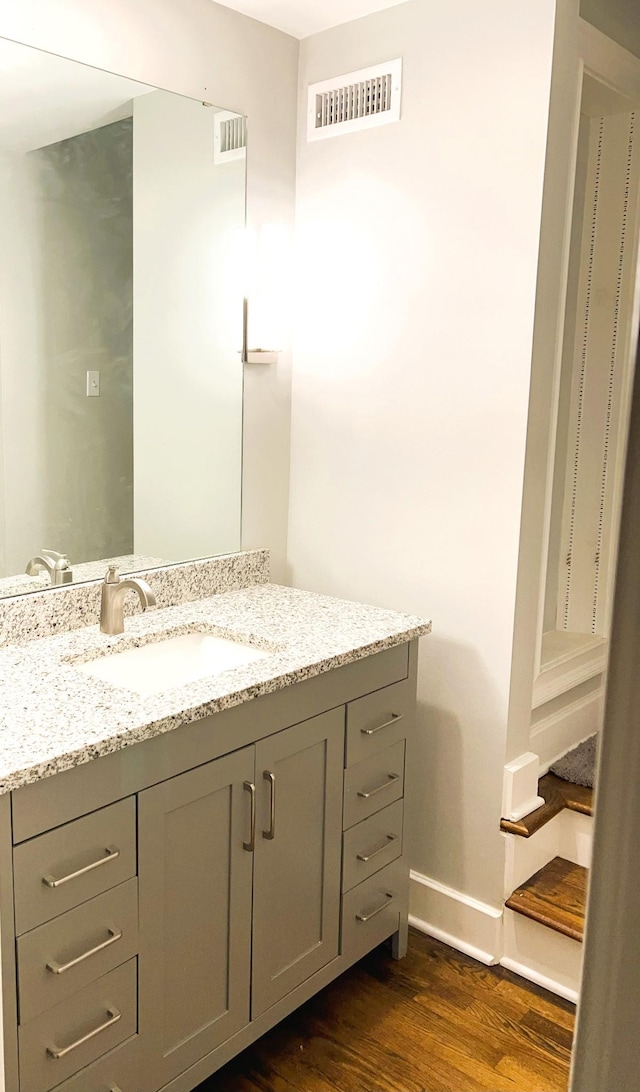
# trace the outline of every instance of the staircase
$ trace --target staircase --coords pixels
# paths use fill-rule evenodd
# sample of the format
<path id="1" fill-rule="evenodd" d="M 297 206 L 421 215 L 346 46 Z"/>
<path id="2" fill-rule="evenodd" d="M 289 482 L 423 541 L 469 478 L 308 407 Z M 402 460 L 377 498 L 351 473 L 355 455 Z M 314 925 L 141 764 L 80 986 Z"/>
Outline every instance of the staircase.
<path id="1" fill-rule="evenodd" d="M 544 804 L 520 820 L 501 820 L 501 829 L 507 841 L 505 889 L 504 954 L 501 963 L 517 973 L 572 1001 L 577 1001 L 582 968 L 582 946 L 592 831 L 593 791 L 564 781 L 552 774 L 547 774 L 538 781 L 538 795 L 544 799 Z"/>

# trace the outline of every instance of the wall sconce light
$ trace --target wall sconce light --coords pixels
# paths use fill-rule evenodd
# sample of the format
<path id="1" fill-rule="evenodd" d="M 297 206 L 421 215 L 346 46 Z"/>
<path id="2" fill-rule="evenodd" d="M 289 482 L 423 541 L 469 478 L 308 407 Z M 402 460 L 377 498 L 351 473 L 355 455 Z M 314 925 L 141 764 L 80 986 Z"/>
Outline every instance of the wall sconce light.
<path id="1" fill-rule="evenodd" d="M 248 299 L 244 296 L 243 303 L 242 349 L 241 352 L 241 364 L 270 364 L 277 363 L 279 350 L 275 349 L 249 348 L 248 335 Z"/>
<path id="2" fill-rule="evenodd" d="M 249 277 L 251 288 L 245 290 L 243 304 L 243 330 L 242 363 L 276 363 L 284 340 L 283 331 L 285 327 L 284 310 L 288 296 L 289 262 L 289 231 L 285 224 L 272 223 L 262 225 L 257 238 L 247 237 L 246 273 Z M 249 321 L 249 299 L 251 303 L 251 321 Z"/>

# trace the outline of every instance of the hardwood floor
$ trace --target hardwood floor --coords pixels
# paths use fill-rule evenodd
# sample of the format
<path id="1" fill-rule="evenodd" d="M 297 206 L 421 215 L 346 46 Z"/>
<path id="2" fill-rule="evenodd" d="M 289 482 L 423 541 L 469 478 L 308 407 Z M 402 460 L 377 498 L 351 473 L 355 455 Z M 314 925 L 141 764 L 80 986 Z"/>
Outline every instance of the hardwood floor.
<path id="1" fill-rule="evenodd" d="M 376 950 L 200 1086 L 199 1092 L 310 1092 L 551 1092 L 564 1092 L 567 1087 L 575 1007 L 502 969 L 486 967 L 440 943 L 411 930 L 408 957 L 396 963 L 384 945 Z"/>

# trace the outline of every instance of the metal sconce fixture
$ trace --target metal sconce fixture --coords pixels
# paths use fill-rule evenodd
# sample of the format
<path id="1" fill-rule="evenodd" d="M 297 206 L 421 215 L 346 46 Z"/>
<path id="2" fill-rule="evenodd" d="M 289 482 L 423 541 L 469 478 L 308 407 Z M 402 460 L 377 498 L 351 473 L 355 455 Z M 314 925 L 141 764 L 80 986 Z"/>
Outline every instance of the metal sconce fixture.
<path id="1" fill-rule="evenodd" d="M 241 364 L 268 364 L 277 363 L 278 359 L 278 350 L 270 349 L 254 348 L 250 349 L 248 346 L 248 299 L 244 296 L 243 303 L 243 315 Z"/>

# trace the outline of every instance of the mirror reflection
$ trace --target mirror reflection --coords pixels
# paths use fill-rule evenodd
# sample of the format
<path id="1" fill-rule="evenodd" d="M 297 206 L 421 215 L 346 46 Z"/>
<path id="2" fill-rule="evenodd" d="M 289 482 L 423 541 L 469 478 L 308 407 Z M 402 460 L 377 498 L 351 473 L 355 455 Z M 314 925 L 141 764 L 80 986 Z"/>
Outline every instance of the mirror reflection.
<path id="1" fill-rule="evenodd" d="M 241 239 L 245 220 L 245 122 L 239 115 L 0 39 L 0 596 L 104 576 L 106 564 L 115 561 L 123 572 L 235 550 L 240 546 L 242 375 L 239 353 L 242 337 Z"/>

